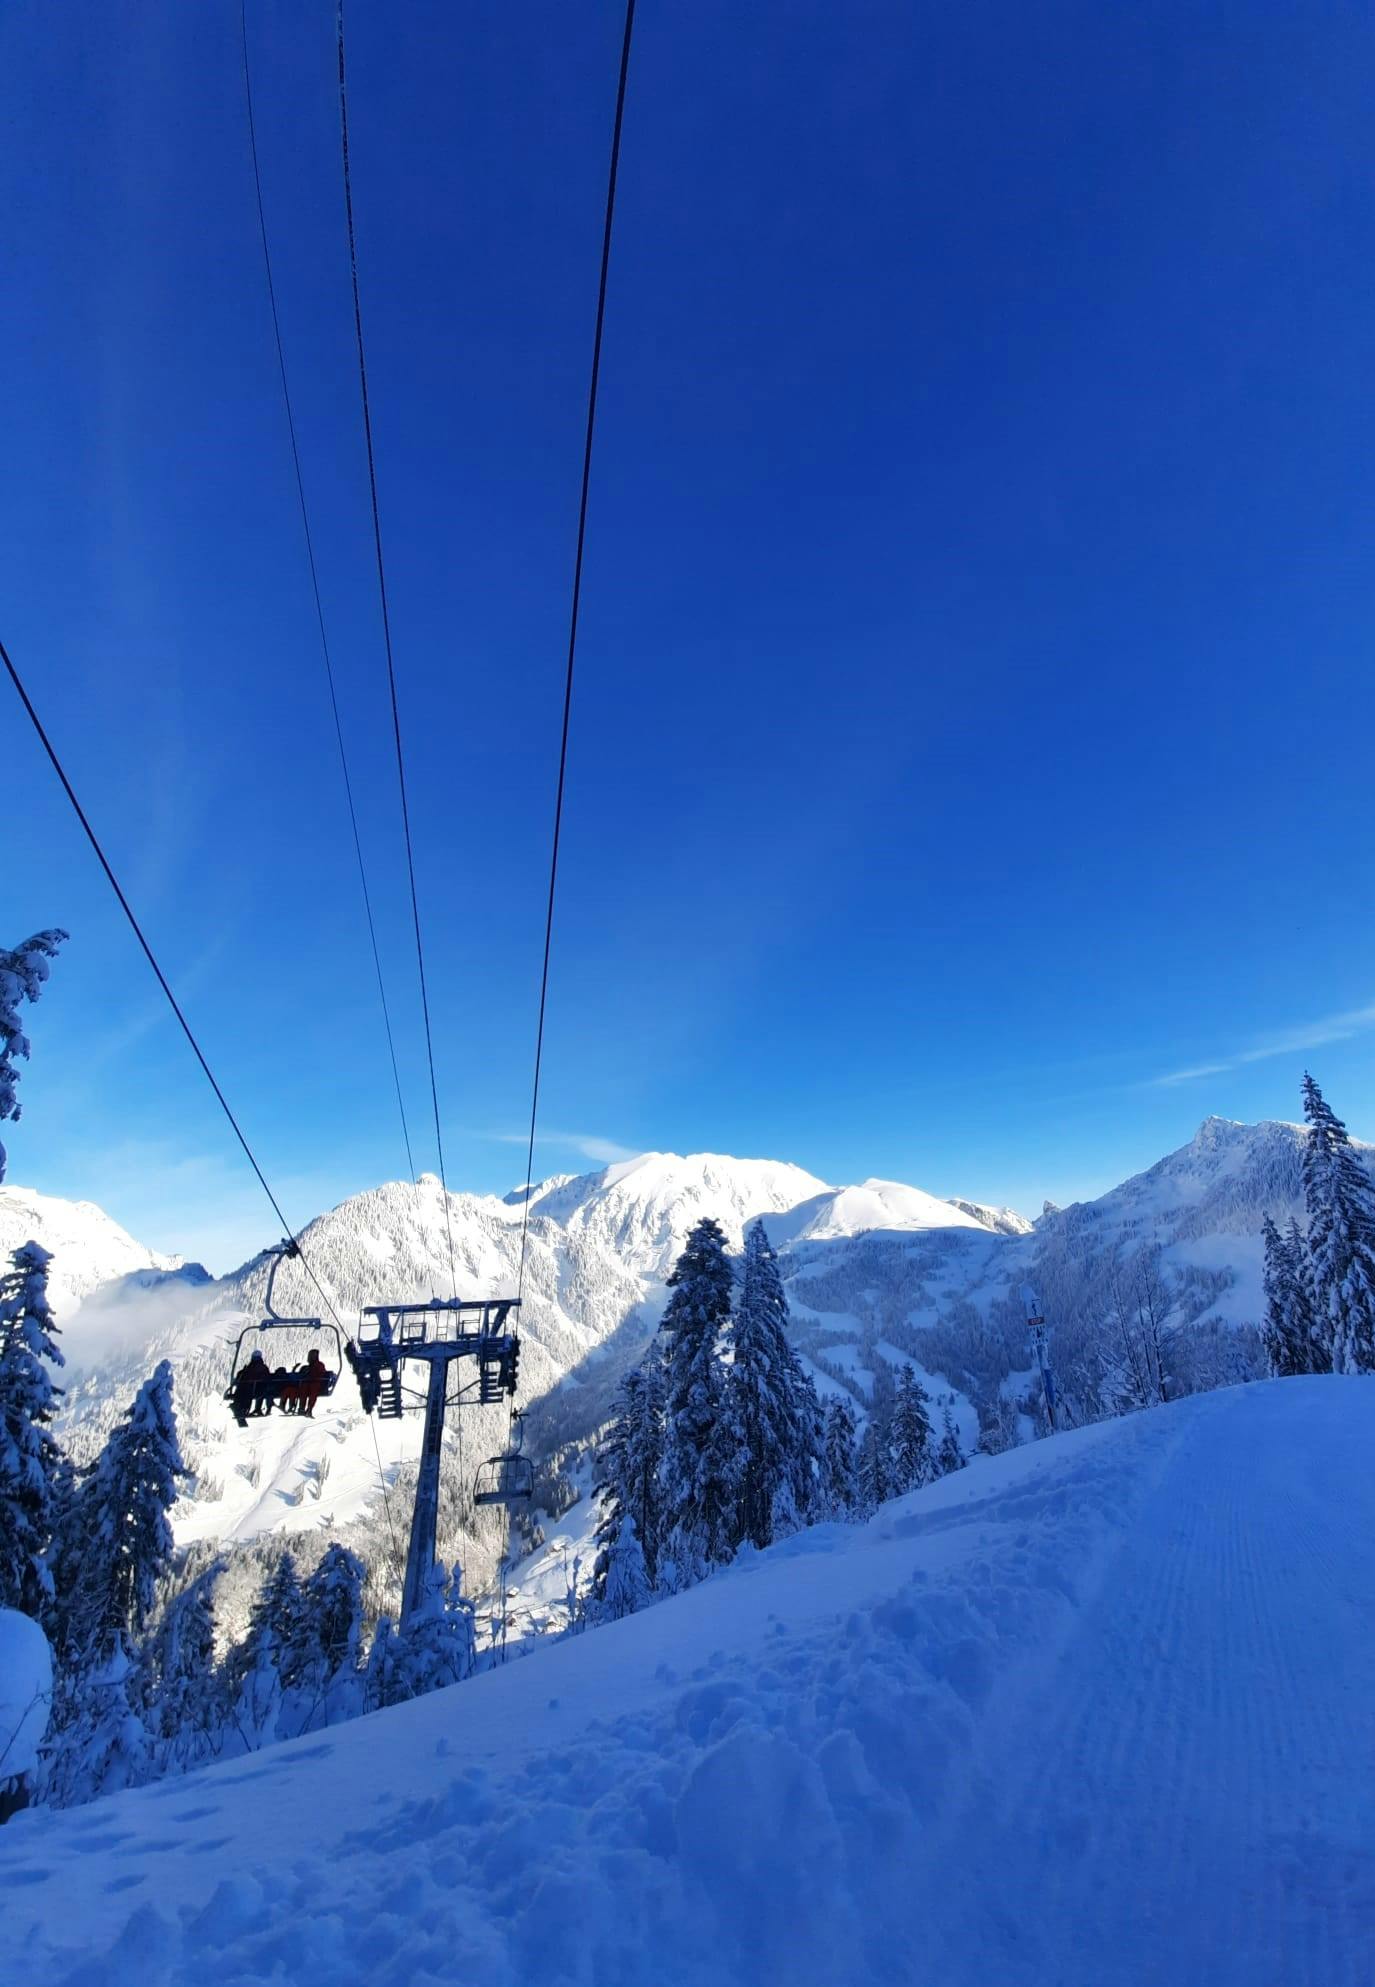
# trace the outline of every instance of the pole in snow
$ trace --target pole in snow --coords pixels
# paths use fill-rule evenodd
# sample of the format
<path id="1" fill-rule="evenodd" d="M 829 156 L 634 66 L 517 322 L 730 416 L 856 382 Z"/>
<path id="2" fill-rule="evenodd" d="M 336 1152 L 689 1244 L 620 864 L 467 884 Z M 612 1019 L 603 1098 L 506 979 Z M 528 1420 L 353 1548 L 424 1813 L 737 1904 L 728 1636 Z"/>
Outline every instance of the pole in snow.
<path id="1" fill-rule="evenodd" d="M 1054 1378 L 1049 1356 L 1049 1333 L 1037 1293 L 1029 1283 L 1021 1286 L 1021 1295 L 1030 1337 L 1030 1347 L 1036 1359 L 1041 1379 L 1048 1423 L 1051 1432 L 1056 1432 L 1056 1398 Z"/>

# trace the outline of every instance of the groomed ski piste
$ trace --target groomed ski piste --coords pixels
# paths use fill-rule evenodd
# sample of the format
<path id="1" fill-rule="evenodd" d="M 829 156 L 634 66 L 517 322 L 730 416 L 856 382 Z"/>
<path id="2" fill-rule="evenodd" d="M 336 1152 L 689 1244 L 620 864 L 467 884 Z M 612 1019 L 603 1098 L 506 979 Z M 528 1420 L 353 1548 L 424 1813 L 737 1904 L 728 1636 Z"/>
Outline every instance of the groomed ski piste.
<path id="1" fill-rule="evenodd" d="M 1375 1382 L 1291 1379 L 1204 1396 L 1011 1451 L 883 1508 L 867 1528 L 815 1528 L 667 1603 L 422 1700 L 202 1773 L 59 1815 L 23 1814 L 4 1833 L 0 1896 L 7 1977 L 58 1987 L 446 1986 L 450 1983 L 939 1983 L 939 1987 L 1204 1987 L 1369 1987 L 1375 1966 Z"/>

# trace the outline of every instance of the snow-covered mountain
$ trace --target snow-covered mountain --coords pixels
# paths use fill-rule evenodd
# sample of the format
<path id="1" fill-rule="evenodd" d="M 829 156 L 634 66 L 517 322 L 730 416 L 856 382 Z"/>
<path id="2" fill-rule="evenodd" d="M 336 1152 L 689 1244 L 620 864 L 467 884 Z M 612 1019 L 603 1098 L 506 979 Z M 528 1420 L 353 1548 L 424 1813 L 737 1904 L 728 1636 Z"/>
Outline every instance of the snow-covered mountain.
<path id="1" fill-rule="evenodd" d="M 61 1325 L 92 1292 L 127 1277 L 150 1273 L 197 1272 L 200 1266 L 186 1265 L 180 1257 L 160 1253 L 136 1241 L 100 1207 L 89 1201 L 70 1201 L 17 1186 L 0 1186 L 0 1261 L 25 1242 L 36 1241 L 54 1257 L 49 1284 L 50 1302 Z"/>
<path id="2" fill-rule="evenodd" d="M 818 1178 L 793 1164 L 704 1154 L 682 1156 L 655 1152 L 613 1165 L 601 1172 L 579 1177 L 562 1176 L 532 1190 L 531 1212 L 557 1223 L 565 1232 L 590 1238 L 638 1275 L 659 1279 L 667 1275 L 693 1226 L 706 1215 L 718 1220 L 733 1247 L 739 1247 L 744 1227 L 756 1216 L 778 1216 L 811 1198 L 832 1193 Z M 516 1205 L 523 1194 L 508 1197 Z"/>
<path id="3" fill-rule="evenodd" d="M 590 1174 L 544 1180 L 530 1194 L 521 1380 L 532 1454 L 544 1460 L 590 1437 L 604 1417 L 620 1372 L 641 1352 L 664 1303 L 663 1280 L 694 1221 L 711 1213 L 737 1246 L 750 1219 L 764 1217 L 782 1258 L 798 1343 L 821 1390 L 848 1392 L 862 1413 L 881 1363 L 912 1362 L 933 1390 L 947 1392 L 965 1438 L 976 1429 L 975 1407 L 1024 1384 L 1027 1360 L 1019 1285 L 1033 1280 L 1062 1349 L 1103 1330 L 1114 1265 L 1158 1244 L 1183 1323 L 1204 1333 L 1260 1320 L 1260 1222 L 1300 1211 L 1301 1127 L 1207 1120 L 1190 1143 L 1093 1202 L 1045 1212 L 1038 1222 L 882 1179 L 838 1189 L 785 1162 L 655 1153 Z M 170 1355 L 194 1486 L 176 1514 L 182 1540 L 248 1540 L 268 1531 L 359 1528 L 365 1551 L 384 1522 L 379 1483 L 403 1478 L 418 1450 L 419 1422 L 368 1424 L 346 1377 L 312 1423 L 273 1418 L 240 1431 L 222 1402 L 233 1338 L 262 1312 L 268 1260 L 260 1257 L 220 1282 L 196 1286 L 93 1209 L 46 1201 L 44 1228 L 60 1288 L 93 1292 L 67 1324 L 68 1416 L 78 1444 L 97 1440 L 156 1358 Z M 367 1303 L 450 1293 L 449 1232 L 458 1285 L 467 1295 L 511 1294 L 519 1272 L 524 1195 L 449 1195 L 431 1175 L 361 1193 L 320 1216 L 302 1233 L 303 1248 L 346 1328 Z M 467 1409 L 454 1429 L 456 1492 L 470 1482 L 475 1461 L 503 1443 L 502 1411 Z M 474 1524 L 457 1496 L 448 1514 L 448 1546 L 468 1553 L 479 1581 L 501 1547 L 500 1529 Z M 280 1309 L 309 1313 L 321 1307 L 299 1266 L 285 1266 L 276 1289 Z M 0 1200 L 27 1217 L 41 1198 L 10 1188 Z M 61 1260 L 64 1236 L 76 1257 L 75 1270 Z"/>

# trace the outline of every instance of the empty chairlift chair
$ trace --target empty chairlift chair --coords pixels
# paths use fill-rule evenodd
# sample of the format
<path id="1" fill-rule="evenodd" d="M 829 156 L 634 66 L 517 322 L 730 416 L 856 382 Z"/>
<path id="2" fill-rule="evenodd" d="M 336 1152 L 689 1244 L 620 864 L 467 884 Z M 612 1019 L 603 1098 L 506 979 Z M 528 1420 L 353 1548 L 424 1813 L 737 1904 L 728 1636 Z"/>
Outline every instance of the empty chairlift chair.
<path id="1" fill-rule="evenodd" d="M 473 1501 L 476 1506 L 511 1505 L 526 1502 L 532 1497 L 534 1484 L 532 1462 L 517 1451 L 507 1451 L 480 1464 L 474 1483 Z"/>

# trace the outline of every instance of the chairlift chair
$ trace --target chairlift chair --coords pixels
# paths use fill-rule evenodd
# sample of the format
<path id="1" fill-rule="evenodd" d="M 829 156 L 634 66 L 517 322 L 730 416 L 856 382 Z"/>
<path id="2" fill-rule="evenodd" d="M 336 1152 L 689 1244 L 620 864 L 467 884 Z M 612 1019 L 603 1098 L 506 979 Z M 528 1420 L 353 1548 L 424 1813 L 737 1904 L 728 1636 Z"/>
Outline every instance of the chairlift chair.
<path id="1" fill-rule="evenodd" d="M 514 1450 L 485 1460 L 479 1467 L 474 1481 L 473 1502 L 475 1506 L 511 1505 L 526 1502 L 532 1497 L 534 1485 L 533 1466 L 530 1460 Z"/>
<path id="2" fill-rule="evenodd" d="M 265 1315 L 259 1322 L 246 1324 L 238 1334 L 231 1362 L 231 1369 L 224 1397 L 241 1426 L 246 1424 L 244 1375 L 255 1354 L 264 1354 L 264 1335 L 287 1332 L 297 1334 L 297 1343 L 289 1349 L 306 1359 L 312 1350 L 320 1352 L 325 1374 L 312 1398 L 328 1398 L 336 1387 L 344 1359 L 344 1340 L 340 1329 L 316 1316 L 287 1317 L 278 1313 L 273 1304 L 273 1284 L 282 1258 L 300 1253 L 295 1242 L 284 1242 L 274 1251 L 264 1303 Z M 284 1381 L 269 1367 L 269 1377 L 253 1391 L 268 1408 L 283 1405 L 285 1388 L 295 1383 L 294 1372 Z M 332 1340 L 334 1358 L 331 1366 L 328 1349 Z"/>

